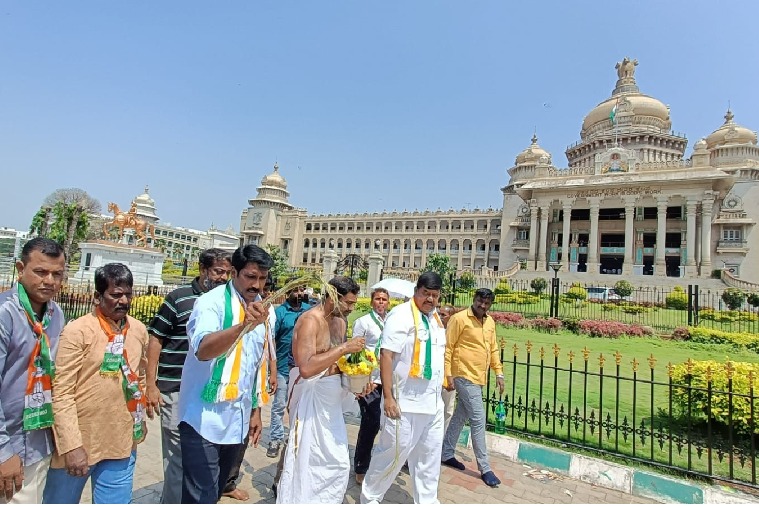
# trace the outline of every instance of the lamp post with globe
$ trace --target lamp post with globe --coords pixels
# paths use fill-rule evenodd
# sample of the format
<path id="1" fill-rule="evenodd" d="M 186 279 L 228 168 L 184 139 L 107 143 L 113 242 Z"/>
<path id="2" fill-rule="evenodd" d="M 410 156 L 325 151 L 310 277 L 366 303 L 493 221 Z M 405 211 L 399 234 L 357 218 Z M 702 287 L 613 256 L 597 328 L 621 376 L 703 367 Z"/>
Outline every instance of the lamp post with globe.
<path id="1" fill-rule="evenodd" d="M 562 264 L 558 262 L 552 262 L 548 265 L 554 272 L 554 276 L 552 280 L 551 287 L 551 295 L 549 303 L 550 306 L 549 311 L 549 316 L 551 317 L 558 318 L 559 286 L 559 282 L 558 273 L 562 266 Z"/>

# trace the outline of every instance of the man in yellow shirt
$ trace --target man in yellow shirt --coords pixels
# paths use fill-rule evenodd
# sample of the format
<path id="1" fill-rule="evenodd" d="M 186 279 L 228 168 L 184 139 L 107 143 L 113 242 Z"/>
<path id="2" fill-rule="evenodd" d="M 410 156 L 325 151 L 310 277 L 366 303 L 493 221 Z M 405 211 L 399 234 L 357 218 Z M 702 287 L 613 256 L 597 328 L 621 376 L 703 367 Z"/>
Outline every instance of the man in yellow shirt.
<path id="1" fill-rule="evenodd" d="M 490 289 L 481 288 L 475 292 L 472 306 L 453 315 L 448 322 L 446 333 L 445 371 L 448 388 L 455 388 L 458 401 L 444 439 L 441 458 L 442 464 L 461 470 L 465 469 L 464 464 L 455 458 L 454 451 L 465 421 L 469 419 L 473 446 L 477 463 L 483 482 L 491 487 L 497 487 L 501 482 L 490 469 L 485 438 L 486 415 L 482 395 L 482 388 L 488 382 L 488 366 L 497 373 L 497 386 L 502 394 L 504 387 L 503 369 L 501 364 L 496 336 L 495 322 L 487 313 L 494 299 L 494 294 Z"/>

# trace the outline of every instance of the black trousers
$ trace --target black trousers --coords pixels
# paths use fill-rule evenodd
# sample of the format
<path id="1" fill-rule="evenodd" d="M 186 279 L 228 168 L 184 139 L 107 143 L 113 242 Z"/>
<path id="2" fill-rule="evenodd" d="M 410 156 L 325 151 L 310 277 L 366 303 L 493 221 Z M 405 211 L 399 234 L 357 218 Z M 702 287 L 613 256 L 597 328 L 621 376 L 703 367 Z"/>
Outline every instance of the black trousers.
<path id="1" fill-rule="evenodd" d="M 215 504 L 220 499 L 233 466 L 244 451 L 245 444 L 217 444 L 207 441 L 189 424 L 182 422 L 179 426 L 183 473 L 182 490 L 182 504 Z"/>
<path id="2" fill-rule="evenodd" d="M 231 469 L 222 493 L 229 493 L 236 489 L 239 483 L 241 467 L 248 445 L 246 444 L 242 444 L 240 449 Z"/>
<path id="3" fill-rule="evenodd" d="M 354 470 L 356 474 L 365 474 L 369 468 L 373 446 L 380 427 L 382 390 L 380 385 L 374 391 L 365 397 L 358 399 L 361 413 L 361 422 L 356 443 L 354 461 Z"/>

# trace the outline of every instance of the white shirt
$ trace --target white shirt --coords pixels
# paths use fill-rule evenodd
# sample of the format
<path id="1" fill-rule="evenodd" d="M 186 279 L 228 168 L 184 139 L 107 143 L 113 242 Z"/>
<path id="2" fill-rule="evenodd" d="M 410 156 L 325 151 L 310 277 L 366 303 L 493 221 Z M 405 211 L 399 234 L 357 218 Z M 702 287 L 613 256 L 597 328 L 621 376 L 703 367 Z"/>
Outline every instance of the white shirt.
<path id="1" fill-rule="evenodd" d="M 187 423 L 206 440 L 216 444 L 238 444 L 243 443 L 248 433 L 255 383 L 262 362 L 264 341 L 267 337 L 263 323 L 257 326 L 243 337 L 243 352 L 241 356 L 240 372 L 238 386 L 242 395 L 239 399 L 227 402 L 207 403 L 202 398 L 203 389 L 211 377 L 215 360 L 201 361 L 195 356 L 204 337 L 208 334 L 222 330 L 225 310 L 225 294 L 226 285 L 221 285 L 202 295 L 197 300 L 187 325 L 187 333 L 189 337 L 189 351 L 183 367 L 179 401 L 179 419 Z"/>
<path id="2" fill-rule="evenodd" d="M 369 313 L 355 320 L 352 333 L 353 338 L 361 337 L 365 337 L 365 345 L 366 349 L 375 352 L 378 341 L 379 342 L 382 330 L 372 317 L 372 313 L 384 327 L 384 321 L 373 309 Z M 379 368 L 372 373 L 372 379 L 375 384 L 380 384 Z M 377 359 L 379 362 L 379 355 Z"/>
<path id="3" fill-rule="evenodd" d="M 426 339 L 432 340 L 432 355 L 431 359 L 432 375 L 430 380 L 408 377 L 413 360 L 414 345 L 417 333 L 415 328 L 411 305 L 415 302 L 411 299 L 395 308 L 388 314 L 382 334 L 381 348 L 397 353 L 393 362 L 393 390 L 402 413 L 435 414 L 443 408 L 441 396 L 444 373 L 444 362 L 446 341 L 445 330 L 435 317 L 435 310 L 428 314 L 420 313 L 418 334 L 420 341 L 419 364 L 423 372 L 426 356 Z M 428 317 L 430 330 L 428 334 L 421 315 Z"/>

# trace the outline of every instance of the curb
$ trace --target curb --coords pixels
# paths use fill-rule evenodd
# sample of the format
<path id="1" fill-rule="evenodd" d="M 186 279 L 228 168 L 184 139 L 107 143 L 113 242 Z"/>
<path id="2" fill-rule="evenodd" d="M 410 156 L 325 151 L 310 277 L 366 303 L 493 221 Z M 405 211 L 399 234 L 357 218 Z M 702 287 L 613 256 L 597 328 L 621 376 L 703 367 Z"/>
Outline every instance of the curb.
<path id="1" fill-rule="evenodd" d="M 489 452 L 515 462 L 543 467 L 578 480 L 595 485 L 667 503 L 694 504 L 759 504 L 759 498 L 736 491 L 727 487 L 696 484 L 688 481 L 605 461 L 600 459 L 580 455 L 524 441 L 511 437 L 488 432 L 486 441 Z M 468 432 L 459 439 L 459 446 L 470 448 L 471 443 Z"/>

